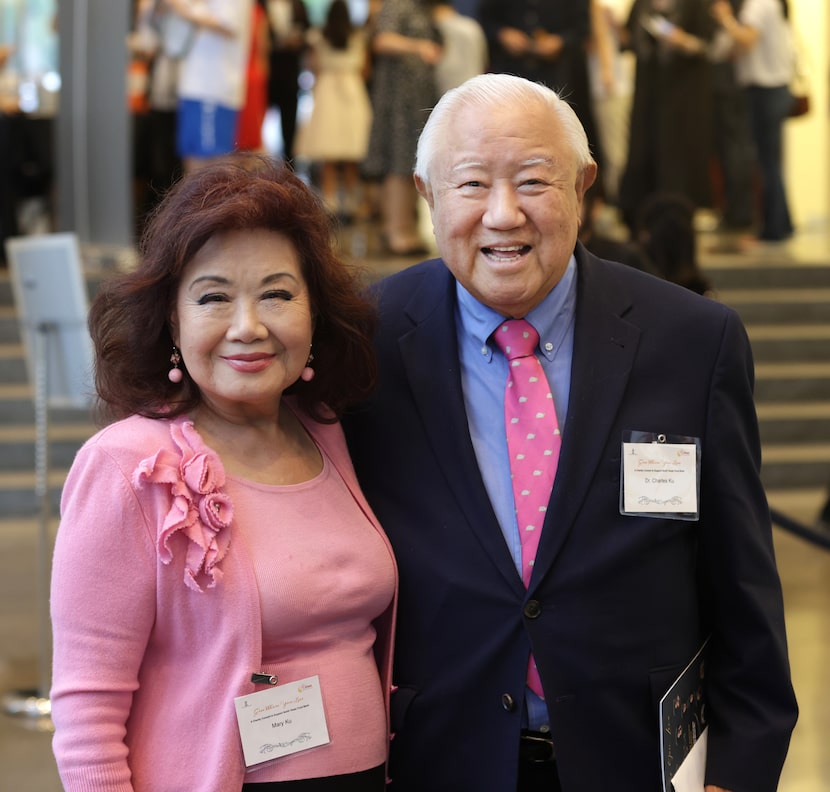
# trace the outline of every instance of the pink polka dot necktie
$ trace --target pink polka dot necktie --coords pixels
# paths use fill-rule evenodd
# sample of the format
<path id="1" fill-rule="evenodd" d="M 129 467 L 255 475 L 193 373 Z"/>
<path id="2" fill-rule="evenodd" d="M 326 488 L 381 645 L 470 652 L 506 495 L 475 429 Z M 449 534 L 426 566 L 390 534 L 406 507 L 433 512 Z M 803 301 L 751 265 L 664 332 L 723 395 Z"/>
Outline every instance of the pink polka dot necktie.
<path id="1" fill-rule="evenodd" d="M 539 341 L 539 334 L 528 321 L 521 319 L 504 321 L 494 333 L 494 340 L 508 359 L 509 369 L 504 398 L 505 423 L 516 515 L 522 550 L 522 575 L 525 586 L 529 585 L 543 523 L 557 468 L 561 439 L 549 383 L 534 352 Z M 536 694 L 543 697 L 538 671 L 531 654 L 527 684 Z"/>

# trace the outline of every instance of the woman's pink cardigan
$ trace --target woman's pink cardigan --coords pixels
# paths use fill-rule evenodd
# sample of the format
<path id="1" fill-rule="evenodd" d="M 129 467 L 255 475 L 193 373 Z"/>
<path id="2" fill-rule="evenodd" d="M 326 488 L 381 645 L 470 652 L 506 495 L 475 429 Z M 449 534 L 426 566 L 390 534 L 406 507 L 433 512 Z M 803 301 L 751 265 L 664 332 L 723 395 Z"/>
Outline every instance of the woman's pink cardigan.
<path id="1" fill-rule="evenodd" d="M 51 597 L 54 632 L 52 705 L 55 734 L 53 748 L 65 790 L 228 792 L 241 789 L 245 770 L 232 699 L 255 691 L 249 676 L 260 668 L 262 619 L 250 549 L 230 525 L 217 544 L 208 530 L 205 554 L 179 530 L 162 537 L 165 519 L 170 529 L 171 487 L 136 483 L 138 463 L 162 451 L 155 461 L 181 459 L 181 452 L 171 438 L 171 429 L 180 433 L 187 419 L 171 421 L 131 417 L 105 428 L 86 443 L 77 456 L 64 487 L 61 524 L 56 542 Z M 358 486 L 339 424 L 322 425 L 300 415 L 305 427 L 339 471 L 358 504 L 383 535 Z M 377 622 L 376 649 L 388 716 L 395 600 Z M 202 574 L 217 558 L 212 573 L 185 581 L 187 547 L 203 559 Z M 224 471 L 215 467 L 211 474 L 223 478 Z"/>

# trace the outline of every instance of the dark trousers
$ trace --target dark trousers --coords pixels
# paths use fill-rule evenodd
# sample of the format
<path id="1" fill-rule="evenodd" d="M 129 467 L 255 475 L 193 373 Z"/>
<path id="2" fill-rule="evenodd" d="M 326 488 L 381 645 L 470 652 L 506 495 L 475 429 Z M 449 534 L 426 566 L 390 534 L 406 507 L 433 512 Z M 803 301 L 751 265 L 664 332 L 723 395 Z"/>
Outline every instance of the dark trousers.
<path id="1" fill-rule="evenodd" d="M 300 56 L 292 56 L 282 53 L 273 53 L 271 63 L 271 77 L 269 82 L 268 95 L 269 108 L 279 107 L 281 131 L 283 142 L 283 152 L 285 159 L 289 161 L 293 160 L 297 120 L 297 113 L 299 97 L 299 86 L 298 82 L 299 68 L 292 58 Z"/>
<path id="2" fill-rule="evenodd" d="M 749 86 L 746 91 L 749 99 L 752 128 L 762 180 L 762 222 L 759 237 L 764 240 L 776 241 L 788 238 L 793 230 L 784 183 L 782 163 L 782 128 L 792 104 L 792 96 L 787 86 L 773 87 Z"/>
<path id="3" fill-rule="evenodd" d="M 336 776 L 306 779 L 293 781 L 258 783 L 245 783 L 241 792 L 384 792 L 386 787 L 386 779 L 385 766 L 381 765 L 370 770 Z"/>
<path id="4" fill-rule="evenodd" d="M 754 176 L 756 159 L 750 121 L 747 97 L 743 89 L 735 82 L 732 63 L 722 63 L 714 66 L 715 89 L 713 94 L 714 143 L 723 181 L 722 220 L 727 227 L 738 228 L 749 228 L 754 220 Z"/>
<path id="5" fill-rule="evenodd" d="M 555 763 L 533 764 L 525 762 L 520 762 L 517 792 L 561 792 L 561 787 Z"/>
<path id="6" fill-rule="evenodd" d="M 520 738 L 517 792 L 561 792 L 561 787 L 558 775 L 555 752 L 549 733 L 523 730 Z"/>
<path id="7" fill-rule="evenodd" d="M 11 154 L 13 147 L 13 122 L 11 116 L 0 113 L 0 170 L 0 264 L 5 265 L 5 240 L 18 234 L 18 229 L 16 216 L 17 196 L 14 168 L 16 157 Z"/>

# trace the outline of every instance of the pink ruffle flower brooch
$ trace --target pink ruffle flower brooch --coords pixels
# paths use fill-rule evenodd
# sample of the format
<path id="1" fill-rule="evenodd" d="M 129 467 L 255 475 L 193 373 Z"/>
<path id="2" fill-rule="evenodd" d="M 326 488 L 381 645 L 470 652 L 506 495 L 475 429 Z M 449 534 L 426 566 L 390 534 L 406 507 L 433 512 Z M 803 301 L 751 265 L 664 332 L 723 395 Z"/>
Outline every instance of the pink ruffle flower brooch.
<path id="1" fill-rule="evenodd" d="M 224 469 L 217 455 L 205 446 L 191 420 L 180 419 L 170 422 L 171 437 L 180 454 L 164 449 L 140 462 L 134 474 L 134 484 L 138 489 L 147 483 L 169 486 L 172 498 L 170 508 L 162 524 L 157 541 L 157 547 L 161 561 L 166 565 L 172 561 L 171 539 L 178 531 L 188 540 L 185 561 L 184 583 L 196 592 L 215 587 L 221 579 L 223 573 L 219 566 L 229 547 L 233 508 L 231 500 L 221 489 L 225 483 Z"/>

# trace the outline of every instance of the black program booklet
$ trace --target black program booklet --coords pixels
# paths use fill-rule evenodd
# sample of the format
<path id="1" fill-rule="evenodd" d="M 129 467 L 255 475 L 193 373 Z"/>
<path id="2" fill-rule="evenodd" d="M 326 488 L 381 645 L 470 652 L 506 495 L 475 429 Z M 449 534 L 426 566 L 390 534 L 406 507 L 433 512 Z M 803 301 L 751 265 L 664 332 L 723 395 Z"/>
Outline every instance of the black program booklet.
<path id="1" fill-rule="evenodd" d="M 704 643 L 694 657 L 664 695 L 660 702 L 661 758 L 664 792 L 677 792 L 673 780 L 704 733 L 707 723 L 707 716 L 705 696 L 705 651 L 707 642 Z M 705 746 L 705 739 L 690 761 L 699 764 L 705 772 L 705 756 L 701 758 L 696 756 Z M 702 776 L 699 789 L 703 789 Z M 688 766 L 683 769 L 688 773 Z"/>

